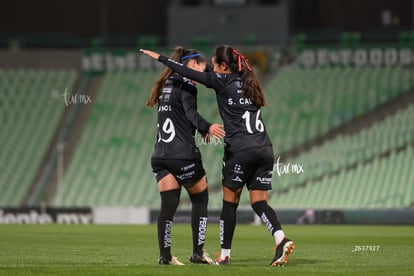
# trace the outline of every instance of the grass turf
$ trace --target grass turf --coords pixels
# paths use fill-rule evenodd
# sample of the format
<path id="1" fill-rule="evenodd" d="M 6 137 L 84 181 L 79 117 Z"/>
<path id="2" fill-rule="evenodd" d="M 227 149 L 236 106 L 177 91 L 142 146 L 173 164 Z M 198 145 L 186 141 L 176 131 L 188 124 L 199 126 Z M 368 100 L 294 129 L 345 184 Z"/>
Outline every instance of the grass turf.
<path id="1" fill-rule="evenodd" d="M 414 227 L 402 226 L 372 226 L 322 225 L 306 226 L 284 225 L 285 234 L 295 241 L 296 246 L 285 267 L 269 267 L 273 255 L 274 241 L 264 226 L 237 225 L 232 250 L 232 264 L 228 266 L 191 265 L 188 260 L 192 248 L 190 224 L 175 224 L 173 230 L 173 255 L 178 257 L 187 266 L 162 266 L 157 264 L 158 250 L 156 234 L 156 225 L 134 226 L 78 225 L 0 225 L 0 274 L 13 275 L 186 275 L 194 274 L 201 275 L 264 275 L 268 274 L 319 275 L 362 275 L 408 275 L 414 273 Z M 217 224 L 209 224 L 205 249 L 214 257 L 213 253 L 219 251 Z"/>

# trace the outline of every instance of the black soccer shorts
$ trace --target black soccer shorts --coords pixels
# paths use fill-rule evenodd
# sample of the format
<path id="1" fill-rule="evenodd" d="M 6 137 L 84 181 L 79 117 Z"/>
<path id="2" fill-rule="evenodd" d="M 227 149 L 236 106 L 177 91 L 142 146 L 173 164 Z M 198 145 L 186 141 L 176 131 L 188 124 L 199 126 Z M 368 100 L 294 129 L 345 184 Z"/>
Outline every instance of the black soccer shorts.
<path id="1" fill-rule="evenodd" d="M 271 185 L 274 162 L 274 156 L 272 146 L 268 147 L 264 147 L 252 148 L 247 150 L 234 153 L 230 152 L 225 152 L 223 160 L 222 175 L 223 179 L 222 181 L 224 186 L 231 188 L 239 188 L 246 185 L 248 189 L 263 190 L 271 190 L 273 185 Z"/>
<path id="2" fill-rule="evenodd" d="M 206 175 L 206 173 L 203 167 L 202 160 L 198 159 L 194 160 L 184 160 L 164 159 L 160 159 L 152 158 L 151 163 L 157 182 L 159 182 L 162 178 L 171 173 L 175 178 L 180 185 L 192 184 L 196 182 Z"/>

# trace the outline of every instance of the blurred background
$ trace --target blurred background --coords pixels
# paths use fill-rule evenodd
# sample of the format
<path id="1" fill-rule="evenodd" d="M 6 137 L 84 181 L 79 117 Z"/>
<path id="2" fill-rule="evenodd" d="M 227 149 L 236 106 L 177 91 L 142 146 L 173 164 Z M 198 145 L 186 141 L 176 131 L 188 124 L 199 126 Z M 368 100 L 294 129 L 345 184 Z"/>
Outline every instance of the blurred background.
<path id="1" fill-rule="evenodd" d="M 3 1 L 0 13 L 0 205 L 0 222 L 14 221 L 11 215 L 25 210 L 55 208 L 109 208 L 105 210 L 144 208 L 154 217 L 159 206 L 159 193 L 150 165 L 150 158 L 156 135 L 156 110 L 145 106 L 145 100 L 162 69 L 161 65 L 138 53 L 138 48 L 148 48 L 168 55 L 176 45 L 195 48 L 209 58 L 217 45 L 232 44 L 248 57 L 261 81 L 269 104 L 262 111 L 265 124 L 273 143 L 276 163 L 270 200 L 272 206 L 281 212 L 282 220 L 295 223 L 356 223 L 365 211 L 380 210 L 385 223 L 413 223 L 414 186 L 414 0 L 368 0 L 364 1 L 294 0 L 163 0 L 143 1 L 125 0 L 51 1 Z M 209 145 L 200 144 L 210 187 L 209 209 L 213 211 L 221 209 L 221 163 L 224 146 L 220 142 Z M 198 106 L 200 113 L 212 122 L 221 122 L 213 92 L 199 85 Z M 184 191 L 179 209 L 184 213 L 192 207 Z M 250 211 L 248 193 L 244 190 L 240 206 Z"/>

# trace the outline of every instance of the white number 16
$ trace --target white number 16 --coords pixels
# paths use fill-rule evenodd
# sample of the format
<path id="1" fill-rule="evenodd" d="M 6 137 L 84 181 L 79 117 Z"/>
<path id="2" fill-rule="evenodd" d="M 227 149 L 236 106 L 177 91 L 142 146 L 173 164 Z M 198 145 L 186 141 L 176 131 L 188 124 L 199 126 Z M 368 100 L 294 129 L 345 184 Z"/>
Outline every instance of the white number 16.
<path id="1" fill-rule="evenodd" d="M 260 110 L 258 110 L 256 114 L 255 123 L 254 123 L 256 131 L 263 132 L 264 130 L 264 125 L 262 121 L 260 119 Z M 252 131 L 250 119 L 251 116 L 249 111 L 247 111 L 243 114 L 242 118 L 245 119 L 246 128 L 248 132 L 248 133 L 253 134 L 253 129 Z"/>

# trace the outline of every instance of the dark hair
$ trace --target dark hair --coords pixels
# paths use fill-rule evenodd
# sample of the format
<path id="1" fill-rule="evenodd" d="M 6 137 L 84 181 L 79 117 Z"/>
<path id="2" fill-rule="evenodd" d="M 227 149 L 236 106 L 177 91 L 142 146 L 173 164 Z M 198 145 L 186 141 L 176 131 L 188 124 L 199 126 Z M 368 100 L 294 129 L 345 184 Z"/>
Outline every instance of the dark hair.
<path id="1" fill-rule="evenodd" d="M 198 63 L 202 63 L 206 62 L 205 58 L 199 54 L 196 50 L 192 49 L 186 49 L 178 45 L 174 50 L 170 57 L 170 59 L 181 63 L 185 65 L 191 60 L 194 59 Z M 146 102 L 146 105 L 151 107 L 157 105 L 158 99 L 161 94 L 162 89 L 166 81 L 170 76 L 174 72 L 169 68 L 165 66 L 158 79 L 153 86 L 149 97 Z"/>
<path id="2" fill-rule="evenodd" d="M 217 47 L 213 56 L 216 63 L 220 64 L 223 62 L 229 67 L 232 73 L 237 73 L 241 78 L 243 82 L 243 97 L 249 98 L 256 107 L 260 107 L 266 105 L 265 99 L 261 85 L 256 76 L 253 70 L 248 63 L 248 59 L 241 55 L 234 47 L 227 45 Z"/>

